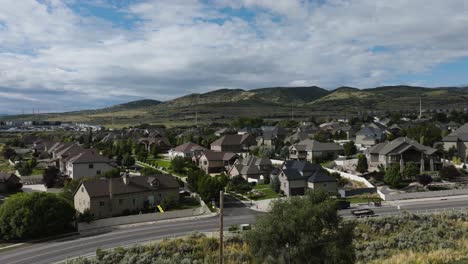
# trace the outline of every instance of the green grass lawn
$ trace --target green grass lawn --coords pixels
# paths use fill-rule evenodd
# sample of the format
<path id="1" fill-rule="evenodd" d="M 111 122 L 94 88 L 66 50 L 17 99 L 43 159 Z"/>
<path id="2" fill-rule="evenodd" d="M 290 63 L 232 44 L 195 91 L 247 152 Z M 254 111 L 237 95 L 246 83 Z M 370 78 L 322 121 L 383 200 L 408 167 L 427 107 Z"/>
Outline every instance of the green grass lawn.
<path id="1" fill-rule="evenodd" d="M 353 204 L 360 203 L 366 203 L 374 201 L 378 198 L 380 199 L 380 198 L 376 196 L 372 196 L 358 195 L 360 196 L 356 196 L 343 198 L 343 200 L 349 201 L 351 203 L 355 203 Z"/>
<path id="2" fill-rule="evenodd" d="M 147 162 L 150 163 L 151 163 L 159 167 L 168 168 L 170 168 L 171 164 L 171 161 L 166 159 L 158 158 L 154 159 L 148 159 Z"/>
<path id="3" fill-rule="evenodd" d="M 44 171 L 44 169 L 36 168 L 35 167 L 30 175 L 43 175 Z"/>
<path id="4" fill-rule="evenodd" d="M 263 193 L 265 195 L 259 198 L 253 198 L 253 200 L 261 200 L 268 199 L 279 198 L 280 197 L 278 193 L 274 192 L 271 188 L 270 184 L 258 184 L 253 187 L 253 190 L 259 191 Z"/>

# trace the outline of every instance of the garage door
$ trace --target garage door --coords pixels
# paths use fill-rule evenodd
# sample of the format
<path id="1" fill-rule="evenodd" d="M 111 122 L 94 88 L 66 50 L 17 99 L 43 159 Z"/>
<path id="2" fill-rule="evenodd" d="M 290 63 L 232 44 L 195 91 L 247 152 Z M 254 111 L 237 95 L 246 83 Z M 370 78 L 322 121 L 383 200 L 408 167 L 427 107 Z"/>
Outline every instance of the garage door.
<path id="1" fill-rule="evenodd" d="M 291 188 L 290 191 L 290 195 L 304 195 L 304 188 L 302 187 L 300 188 Z"/>

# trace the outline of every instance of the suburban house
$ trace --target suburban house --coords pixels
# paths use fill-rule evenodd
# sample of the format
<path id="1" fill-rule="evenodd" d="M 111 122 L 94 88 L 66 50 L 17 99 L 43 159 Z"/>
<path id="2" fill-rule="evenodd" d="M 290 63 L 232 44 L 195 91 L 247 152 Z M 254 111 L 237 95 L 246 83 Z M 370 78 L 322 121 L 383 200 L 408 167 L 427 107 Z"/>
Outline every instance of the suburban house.
<path id="1" fill-rule="evenodd" d="M 271 177 L 277 177 L 280 183 L 280 188 L 281 192 L 288 196 L 299 195 L 304 195 L 308 189 L 315 190 L 322 190 L 331 193 L 337 193 L 337 179 L 331 176 L 322 168 L 320 164 L 311 163 L 307 161 L 288 160 L 284 162 L 284 164 L 278 169 L 272 172 Z"/>
<path id="2" fill-rule="evenodd" d="M 120 178 L 106 179 L 105 178 L 87 181 L 84 181 L 79 185 L 74 194 L 74 207 L 78 212 L 83 213 L 87 210 L 96 218 L 104 218 L 126 214 L 135 213 L 147 208 L 151 208 L 157 206 L 164 198 L 169 196 L 178 197 L 179 193 L 179 185 L 176 179 L 172 175 L 164 174 L 149 176 L 140 176 L 130 177 L 127 173 Z"/>
<path id="3" fill-rule="evenodd" d="M 299 142 L 303 140 L 305 140 L 309 138 L 309 134 L 305 132 L 299 131 L 298 131 L 293 134 L 285 138 L 287 139 L 283 140 L 286 142 L 284 143 L 294 144 Z"/>
<path id="4" fill-rule="evenodd" d="M 242 159 L 238 159 L 228 170 L 228 174 L 230 177 L 241 176 L 245 179 L 250 182 L 255 182 L 259 183 L 269 176 L 273 168 L 271 160 L 265 157 L 260 158 L 250 155 Z"/>
<path id="5" fill-rule="evenodd" d="M 198 165 L 198 167 L 207 173 L 219 173 L 225 171 L 240 157 L 236 154 L 231 152 L 218 152 L 207 150 L 192 158 L 193 162 Z"/>
<path id="6" fill-rule="evenodd" d="M 364 126 L 357 132 L 356 133 L 356 139 L 355 141 L 356 145 L 363 147 L 367 147 L 372 146 L 384 140 L 385 136 L 384 132 L 379 128 L 374 126 Z"/>
<path id="7" fill-rule="evenodd" d="M 112 161 L 107 158 L 96 153 L 96 150 L 91 149 L 87 149 L 75 155 L 70 157 L 66 162 L 66 175 L 72 179 L 80 179 L 84 177 L 91 177 L 98 176 L 108 171 L 113 169 Z"/>
<path id="8" fill-rule="evenodd" d="M 20 188 L 21 188 L 20 178 L 14 174 L 12 173 L 6 173 L 0 172 L 0 193 L 3 193 L 17 190 Z"/>
<path id="9" fill-rule="evenodd" d="M 275 146 L 278 140 L 279 141 L 283 141 L 286 136 L 286 131 L 285 129 L 281 127 L 271 126 L 263 126 L 259 129 L 261 130 L 261 135 L 257 137 L 256 142 L 257 140 L 257 145 L 262 146 Z"/>
<path id="10" fill-rule="evenodd" d="M 314 140 L 307 139 L 300 142 L 289 147 L 289 158 L 295 160 L 306 160 L 311 162 L 315 159 L 332 159 L 343 153 L 343 148 L 341 145 L 334 143 L 325 143 Z"/>
<path id="11" fill-rule="evenodd" d="M 170 148 L 171 150 L 171 145 L 168 138 L 163 136 L 157 136 L 153 137 L 147 137 L 138 139 L 138 144 L 142 145 L 146 148 L 148 152 L 150 152 L 155 148 L 160 152 L 167 152 Z"/>
<path id="12" fill-rule="evenodd" d="M 354 132 L 351 126 L 344 124 L 340 122 L 328 122 L 319 125 L 320 130 L 329 132 L 330 133 L 336 135 L 334 134 L 340 133 L 342 132 L 346 134 L 347 139 L 349 139 L 354 136 Z"/>
<path id="13" fill-rule="evenodd" d="M 211 150 L 215 151 L 224 152 L 232 152 L 236 153 L 248 151 L 249 147 L 255 145 L 255 139 L 249 134 L 243 134 L 241 135 L 225 135 L 211 143 Z"/>
<path id="14" fill-rule="evenodd" d="M 443 143 L 443 147 L 445 151 L 447 151 L 452 148 L 456 148 L 458 156 L 464 159 L 468 156 L 468 122 L 457 129 L 453 132 L 446 136 L 442 139 Z"/>
<path id="15" fill-rule="evenodd" d="M 421 144 L 413 140 L 406 137 L 401 137 L 389 142 L 384 142 L 373 146 L 366 150 L 366 157 L 370 166 L 375 167 L 381 165 L 387 168 L 395 164 L 400 165 L 400 169 L 402 172 L 407 162 L 413 162 L 419 166 L 421 173 L 428 170 L 432 171 L 439 170 L 442 164 L 439 155 L 438 150 Z"/>
<path id="16" fill-rule="evenodd" d="M 190 142 L 188 142 L 183 144 L 169 150 L 169 156 L 171 160 L 176 157 L 191 158 L 205 150 L 207 150 L 205 148 L 200 146 L 197 144 Z"/>

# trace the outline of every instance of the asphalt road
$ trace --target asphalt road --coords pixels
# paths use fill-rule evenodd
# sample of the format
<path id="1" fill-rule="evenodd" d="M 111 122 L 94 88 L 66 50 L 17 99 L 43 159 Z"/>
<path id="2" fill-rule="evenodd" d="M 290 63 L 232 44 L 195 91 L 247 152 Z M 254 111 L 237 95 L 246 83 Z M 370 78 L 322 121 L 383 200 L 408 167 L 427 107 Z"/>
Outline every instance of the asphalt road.
<path id="1" fill-rule="evenodd" d="M 185 221 L 181 221 L 170 223 L 163 223 L 133 227 L 123 229 L 89 237 L 76 237 L 41 243 L 24 246 L 16 249 L 0 253 L 0 263 L 5 264 L 9 263 L 14 264 L 28 264 L 33 263 L 38 264 L 58 262 L 79 256 L 93 255 L 97 248 L 105 249 L 123 246 L 165 238 L 185 235 L 196 231 L 203 232 L 208 232 L 215 231 L 219 225 L 219 221 L 218 217 L 213 217 L 197 220 Z M 468 197 L 463 198 L 455 198 L 428 200 L 424 200 L 409 202 L 392 203 L 373 209 L 377 215 L 388 215 L 397 214 L 405 210 L 423 212 L 426 210 L 447 210 L 451 208 L 461 208 L 468 209 Z M 261 213 L 248 209 L 241 204 L 226 198 L 225 213 L 225 228 L 227 229 L 230 225 L 237 224 L 241 224 L 254 223 L 257 216 Z M 350 210 L 343 210 L 339 213 L 345 217 L 352 217 Z M 397 207 L 398 203 L 401 206 L 399 211 Z"/>
<path id="2" fill-rule="evenodd" d="M 407 211 L 419 213 L 434 212 L 438 212 L 446 210 L 468 210 L 468 197 L 446 197 L 444 198 L 425 199 L 418 200 L 399 201 L 390 202 L 380 207 L 370 207 L 374 212 L 378 216 L 393 215 L 398 214 L 404 211 Z M 352 217 L 351 209 L 346 210 L 341 210 L 340 213 L 343 217 Z M 398 204 L 400 208 L 398 210 Z M 367 208 L 364 205 L 363 208 Z"/>
<path id="3" fill-rule="evenodd" d="M 0 253 L 0 263 L 5 264 L 36 264 L 53 263 L 80 256 L 84 256 L 94 254 L 97 248 L 106 249 L 166 238 L 181 236 L 195 232 L 208 232 L 215 231 L 219 226 L 219 217 L 212 217 L 198 220 L 180 221 L 169 223 L 163 223 L 133 227 L 123 229 L 89 237 L 77 237 L 69 238 L 48 242 L 44 242 L 20 247 L 20 248 Z M 225 207 L 224 226 L 226 230 L 230 225 L 239 224 L 250 224 L 255 222 L 256 216 L 261 213 L 246 208 L 243 204 L 234 202 L 227 199 Z"/>

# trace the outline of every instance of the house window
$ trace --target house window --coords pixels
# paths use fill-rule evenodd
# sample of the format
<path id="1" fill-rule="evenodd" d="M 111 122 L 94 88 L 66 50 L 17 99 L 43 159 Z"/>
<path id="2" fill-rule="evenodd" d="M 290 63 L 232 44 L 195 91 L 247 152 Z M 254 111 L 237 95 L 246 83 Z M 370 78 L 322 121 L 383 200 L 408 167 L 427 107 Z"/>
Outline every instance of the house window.
<path id="1" fill-rule="evenodd" d="M 283 183 L 283 187 L 286 187 L 286 183 Z"/>
<path id="2" fill-rule="evenodd" d="M 82 187 L 81 190 L 81 192 L 84 192 L 84 187 Z"/>
<path id="3" fill-rule="evenodd" d="M 132 200 L 134 206 L 136 203 L 135 199 Z"/>
<path id="4" fill-rule="evenodd" d="M 207 161 L 203 161 L 203 164 L 206 165 L 207 165 Z"/>
<path id="5" fill-rule="evenodd" d="M 124 201 L 122 200 L 124 199 L 119 199 L 119 205 L 122 205 Z"/>
<path id="6" fill-rule="evenodd" d="M 99 206 L 104 206 L 105 204 L 105 202 L 104 201 L 100 201 L 99 204 Z"/>
<path id="7" fill-rule="evenodd" d="M 88 164 L 88 168 L 91 169 L 95 168 L 94 167 L 94 164 Z"/>
<path id="8" fill-rule="evenodd" d="M 102 174 L 101 173 L 101 170 L 97 170 L 96 173 L 98 175 Z"/>

